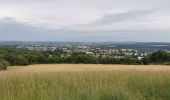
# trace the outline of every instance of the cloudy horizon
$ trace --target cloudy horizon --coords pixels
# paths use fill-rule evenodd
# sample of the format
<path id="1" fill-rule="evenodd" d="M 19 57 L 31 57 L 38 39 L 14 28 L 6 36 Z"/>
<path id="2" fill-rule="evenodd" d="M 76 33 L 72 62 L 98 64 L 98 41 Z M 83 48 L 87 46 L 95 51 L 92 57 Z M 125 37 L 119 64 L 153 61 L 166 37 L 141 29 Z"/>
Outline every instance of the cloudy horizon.
<path id="1" fill-rule="evenodd" d="M 0 0 L 0 41 L 56 41 L 91 42 L 122 42 L 126 41 L 141 42 L 170 42 L 170 6 L 169 8 L 170 0 L 108 0 L 28 0 Z"/>

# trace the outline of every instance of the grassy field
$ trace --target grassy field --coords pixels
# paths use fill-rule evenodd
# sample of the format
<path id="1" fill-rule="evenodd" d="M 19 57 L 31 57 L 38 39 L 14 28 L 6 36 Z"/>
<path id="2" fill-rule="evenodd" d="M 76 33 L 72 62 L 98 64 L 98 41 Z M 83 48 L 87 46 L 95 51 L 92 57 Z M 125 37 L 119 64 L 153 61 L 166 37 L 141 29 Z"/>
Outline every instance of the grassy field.
<path id="1" fill-rule="evenodd" d="M 0 100 L 170 100 L 170 66 L 156 65 L 146 65 L 148 66 L 140 65 L 82 65 L 84 64 L 72 65 L 63 64 L 59 65 L 34 65 L 22 67 L 17 67 L 17 66 L 9 68 L 7 71 L 0 71 Z"/>

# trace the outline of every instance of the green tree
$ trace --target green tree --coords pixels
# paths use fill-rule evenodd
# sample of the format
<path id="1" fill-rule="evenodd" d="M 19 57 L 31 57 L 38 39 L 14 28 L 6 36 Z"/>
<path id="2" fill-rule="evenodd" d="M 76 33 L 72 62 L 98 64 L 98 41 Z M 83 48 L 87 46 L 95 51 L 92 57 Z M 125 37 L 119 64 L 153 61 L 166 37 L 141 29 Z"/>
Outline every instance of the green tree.
<path id="1" fill-rule="evenodd" d="M 167 52 L 163 51 L 157 51 L 153 53 L 149 56 L 149 57 L 152 63 L 164 63 L 170 61 L 169 56 L 169 54 Z"/>
<path id="2" fill-rule="evenodd" d="M 144 57 L 142 60 L 142 62 L 144 65 L 148 65 L 150 62 L 150 60 L 148 56 Z"/>
<path id="3" fill-rule="evenodd" d="M 9 65 L 9 63 L 5 60 L 4 59 L 0 59 L 0 70 L 6 70 Z"/>

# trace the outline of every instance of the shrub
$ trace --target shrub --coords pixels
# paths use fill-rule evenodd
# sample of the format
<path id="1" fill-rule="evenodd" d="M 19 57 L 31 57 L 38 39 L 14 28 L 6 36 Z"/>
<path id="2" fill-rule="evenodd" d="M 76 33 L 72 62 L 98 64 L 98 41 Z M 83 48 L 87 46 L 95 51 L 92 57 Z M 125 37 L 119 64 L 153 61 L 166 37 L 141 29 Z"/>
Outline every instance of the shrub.
<path id="1" fill-rule="evenodd" d="M 5 60 L 4 59 L 0 59 L 0 70 L 6 70 L 9 65 L 9 63 Z"/>
<path id="2" fill-rule="evenodd" d="M 155 52 L 150 55 L 150 59 L 152 62 L 153 63 L 164 63 L 168 61 L 169 61 L 169 54 L 167 52 L 163 51 L 157 51 Z"/>

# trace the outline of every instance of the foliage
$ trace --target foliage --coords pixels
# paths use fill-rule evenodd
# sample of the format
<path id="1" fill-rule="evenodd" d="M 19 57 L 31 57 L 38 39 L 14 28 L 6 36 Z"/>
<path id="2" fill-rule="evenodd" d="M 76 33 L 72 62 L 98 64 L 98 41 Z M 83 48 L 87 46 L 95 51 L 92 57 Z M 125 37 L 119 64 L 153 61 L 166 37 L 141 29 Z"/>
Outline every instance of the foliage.
<path id="1" fill-rule="evenodd" d="M 60 63 L 64 63 L 81 64 L 79 63 L 86 64 L 169 64 L 170 62 L 170 54 L 164 51 L 157 51 L 147 56 L 143 59 L 142 60 L 138 60 L 137 57 L 125 56 L 121 58 L 116 58 L 113 56 L 104 56 L 106 57 L 99 56 L 99 57 L 91 55 L 86 54 L 82 52 L 77 53 L 75 52 L 71 53 L 67 53 L 60 51 L 62 50 L 48 51 L 31 51 L 20 49 L 16 49 L 10 48 L 0 47 L 0 58 L 5 60 L 10 63 L 9 64 L 13 66 L 18 65 L 25 66 L 23 65 L 35 64 L 39 64 Z"/>
<path id="2" fill-rule="evenodd" d="M 149 63 L 156 64 L 165 64 L 170 62 L 170 54 L 164 51 L 157 51 L 147 56 L 143 59 L 143 63 L 146 64 L 151 64 Z"/>
<path id="3" fill-rule="evenodd" d="M 0 70 L 6 70 L 8 68 L 6 67 L 10 65 L 9 64 L 6 60 L 2 59 L 0 59 Z"/>

